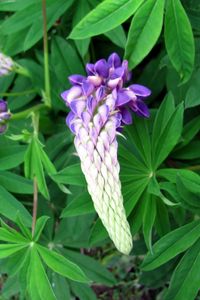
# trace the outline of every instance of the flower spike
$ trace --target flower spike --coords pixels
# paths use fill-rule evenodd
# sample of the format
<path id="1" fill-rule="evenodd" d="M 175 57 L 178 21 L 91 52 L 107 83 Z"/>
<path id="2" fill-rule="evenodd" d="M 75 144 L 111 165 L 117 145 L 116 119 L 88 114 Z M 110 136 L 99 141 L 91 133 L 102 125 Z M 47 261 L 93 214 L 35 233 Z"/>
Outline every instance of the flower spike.
<path id="1" fill-rule="evenodd" d="M 130 80 L 131 74 L 128 69 L 128 61 L 121 62 L 120 58 L 115 52 L 109 56 L 108 60 L 101 59 L 94 64 L 88 63 L 86 66 L 87 77 L 75 74 L 70 76 L 69 80 L 72 86 L 69 90 L 63 92 L 61 96 L 65 102 L 71 109 L 66 120 L 68 126 L 75 135 L 74 144 L 81 161 L 81 167 L 86 179 L 89 192 L 92 198 L 96 210 L 110 237 L 119 251 L 125 254 L 129 254 L 132 248 L 132 238 L 129 225 L 126 216 L 123 204 L 123 197 L 121 191 L 121 185 L 119 177 L 119 172 L 120 168 L 117 157 L 118 144 L 116 138 L 118 133 L 121 134 L 123 126 L 132 123 L 131 110 L 138 115 L 144 117 L 149 117 L 149 111 L 143 100 L 151 94 L 150 89 L 138 84 L 134 84 L 129 87 L 124 87 L 125 83 Z"/>

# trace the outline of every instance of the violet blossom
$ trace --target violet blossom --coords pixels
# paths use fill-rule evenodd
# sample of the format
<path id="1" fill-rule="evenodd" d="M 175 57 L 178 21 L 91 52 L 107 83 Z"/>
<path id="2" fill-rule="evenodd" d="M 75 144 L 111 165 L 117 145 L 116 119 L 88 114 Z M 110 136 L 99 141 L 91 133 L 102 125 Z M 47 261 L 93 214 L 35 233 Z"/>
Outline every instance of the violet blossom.
<path id="1" fill-rule="evenodd" d="M 70 129 L 75 135 L 74 144 L 81 161 L 81 167 L 87 181 L 88 189 L 94 203 L 95 208 L 110 237 L 119 251 L 125 254 L 130 253 L 132 246 L 132 239 L 129 225 L 127 221 L 123 203 L 119 173 L 120 168 L 117 157 L 118 144 L 116 138 L 118 131 L 121 131 L 124 125 L 128 125 L 132 123 L 132 112 L 141 117 L 149 117 L 149 111 L 144 101 L 152 92 L 146 87 L 138 84 L 132 84 L 127 87 L 124 84 L 131 79 L 131 74 L 128 69 L 128 63 L 125 59 L 122 63 L 119 57 L 115 52 L 109 56 L 108 60 L 102 59 L 98 60 L 95 64 L 87 63 L 86 68 L 87 76 L 77 75 L 73 75 L 69 76 L 69 80 L 72 86 L 69 90 L 64 91 L 61 95 L 66 104 L 71 110 L 66 118 L 66 122 Z"/>
<path id="2" fill-rule="evenodd" d="M 10 73 L 13 69 L 14 68 L 14 64 L 13 60 L 9 57 L 0 52 L 0 77 L 2 77 L 10 74 Z"/>
<path id="3" fill-rule="evenodd" d="M 7 104 L 4 100 L 0 99 L 0 134 L 3 134 L 6 130 L 7 129 L 7 125 L 6 123 L 8 119 L 9 119 L 11 115 L 9 111 L 8 112 Z"/>

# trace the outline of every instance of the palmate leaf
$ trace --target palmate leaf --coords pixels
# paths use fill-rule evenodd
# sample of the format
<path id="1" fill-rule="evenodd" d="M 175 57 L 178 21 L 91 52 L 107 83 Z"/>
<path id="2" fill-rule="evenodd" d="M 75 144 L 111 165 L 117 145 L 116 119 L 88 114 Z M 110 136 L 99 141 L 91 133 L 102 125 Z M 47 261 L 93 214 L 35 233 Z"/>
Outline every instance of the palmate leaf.
<path id="1" fill-rule="evenodd" d="M 152 253 L 153 253 L 152 246 L 152 229 L 155 221 L 156 213 L 156 198 L 154 195 L 148 194 L 147 195 L 145 201 L 145 208 L 143 218 L 143 231 L 145 242 L 149 251 Z"/>
<path id="2" fill-rule="evenodd" d="M 8 257 L 17 252 L 23 249 L 24 248 L 28 247 L 27 246 L 26 244 L 0 244 L 0 259 Z"/>
<path id="3" fill-rule="evenodd" d="M 200 235 L 199 233 L 200 228 L 200 224 L 199 220 L 192 222 L 172 231 L 163 237 L 154 244 L 153 249 L 153 254 L 148 253 L 144 260 L 142 264 L 142 268 L 145 272 L 156 268 L 163 264 L 182 252 L 188 249 L 192 245 L 196 242 Z"/>
<path id="4" fill-rule="evenodd" d="M 23 162 L 24 158 L 24 155 L 26 150 L 26 146 L 10 145 L 6 146 L 5 144 L 3 147 L 0 147 L 0 170 L 8 170 L 15 167 L 19 165 Z"/>
<path id="5" fill-rule="evenodd" d="M 142 60 L 151 50 L 156 43 L 157 39 L 158 39 L 162 29 L 163 18 L 164 6 L 164 0 L 148 0 L 150 1 L 145 1 L 143 5 L 139 9 L 136 13 L 132 20 L 130 29 L 129 30 L 127 42 L 125 52 L 125 58 L 128 59 L 130 68 L 133 68 L 142 61 Z"/>
<path id="6" fill-rule="evenodd" d="M 11 194 L 5 189 L 1 186 L 0 187 L 0 214 L 15 222 L 19 213 L 20 213 L 21 217 L 23 220 L 25 224 L 30 225 L 31 223 L 31 216 L 24 206 L 23 206 L 21 202 L 20 202 Z"/>
<path id="7" fill-rule="evenodd" d="M 75 281 L 86 283 L 90 281 L 89 280 L 84 273 L 78 266 L 67 259 L 63 256 L 59 254 L 54 251 L 52 251 L 39 245 L 37 245 L 37 249 L 41 256 L 43 260 L 48 266 L 50 268 L 54 271 L 63 276 Z"/>
<path id="8" fill-rule="evenodd" d="M 107 0 L 102 2 L 87 15 L 75 26 L 70 35 L 69 38 L 76 39 L 82 39 L 94 36 L 99 34 L 104 33 L 116 27 L 128 19 L 138 8 L 143 2 L 143 0 L 119 0 L 115 2 L 111 0 Z"/>
<path id="9" fill-rule="evenodd" d="M 13 173 L 6 171 L 0 171 L 0 183 L 7 191 L 22 194 L 32 194 L 33 190 L 33 185 L 31 181 L 25 178 L 14 173 Z"/>
<path id="10" fill-rule="evenodd" d="M 28 277 L 28 290 L 32 300 L 41 300 L 43 299 L 56 300 L 56 298 L 44 268 L 39 255 L 35 246 L 33 246 L 31 250 L 31 256 L 28 273 L 27 275 Z"/>
<path id="11" fill-rule="evenodd" d="M 165 28 L 165 42 L 167 51 L 172 64 L 179 74 L 181 78 L 182 83 L 187 82 L 191 75 L 193 70 L 194 64 L 195 47 L 194 46 L 194 39 L 191 26 L 188 18 L 180 1 L 181 0 L 169 0 L 166 5 Z"/>
<path id="12" fill-rule="evenodd" d="M 73 294 L 75 294 L 79 299 L 84 300 L 97 300 L 96 294 L 94 293 L 93 289 L 86 285 L 81 284 L 72 282 L 71 281 L 70 286 L 71 287 Z"/>
<path id="13" fill-rule="evenodd" d="M 191 300 L 195 299 L 199 289 L 200 275 L 199 268 L 200 270 L 200 240 L 198 240 L 186 253 L 181 259 L 172 276 L 169 288 L 165 296 L 164 295 L 164 300 L 183 300 L 181 299 L 187 300 Z"/>

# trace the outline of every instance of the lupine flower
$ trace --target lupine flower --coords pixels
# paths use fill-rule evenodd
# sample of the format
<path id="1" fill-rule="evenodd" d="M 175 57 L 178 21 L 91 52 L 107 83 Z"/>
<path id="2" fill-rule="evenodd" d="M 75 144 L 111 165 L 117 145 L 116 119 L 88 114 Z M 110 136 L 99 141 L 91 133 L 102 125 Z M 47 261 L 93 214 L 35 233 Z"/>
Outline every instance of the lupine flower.
<path id="1" fill-rule="evenodd" d="M 11 72 L 14 66 L 14 64 L 13 60 L 9 57 L 5 55 L 2 53 L 0 53 L 0 77 L 7 75 Z"/>
<path id="2" fill-rule="evenodd" d="M 120 167 L 117 158 L 117 152 L 118 146 L 116 138 L 117 133 L 122 130 L 123 126 L 132 123 L 132 118 L 131 111 L 142 117 L 149 117 L 149 111 L 144 101 L 151 93 L 149 89 L 141 85 L 133 84 L 127 87 L 123 87 L 125 83 L 130 80 L 131 74 L 128 70 L 128 63 L 125 59 L 122 63 L 117 53 L 113 53 L 107 60 L 103 59 L 98 60 L 94 65 L 90 63 L 86 65 L 87 76 L 77 75 L 70 76 L 69 80 L 72 86 L 69 90 L 64 91 L 61 95 L 66 104 L 71 110 L 66 119 L 66 122 L 70 129 L 75 135 L 74 144 L 81 161 L 81 167 L 87 181 L 88 189 L 94 203 L 95 208 L 110 237 L 119 251 L 125 254 L 130 253 L 132 246 L 132 239 L 123 204 L 119 174 Z"/>
<path id="3" fill-rule="evenodd" d="M 7 127 L 6 121 L 10 118 L 11 115 L 9 111 L 8 112 L 7 104 L 4 100 L 0 99 L 0 134 L 2 134 L 6 131 Z"/>

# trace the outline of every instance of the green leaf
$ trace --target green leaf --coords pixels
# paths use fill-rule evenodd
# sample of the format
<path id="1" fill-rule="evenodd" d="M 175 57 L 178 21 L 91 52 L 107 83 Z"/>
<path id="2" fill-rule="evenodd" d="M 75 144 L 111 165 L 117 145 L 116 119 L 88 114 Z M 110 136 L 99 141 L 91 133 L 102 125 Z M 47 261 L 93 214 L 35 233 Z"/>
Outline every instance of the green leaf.
<path id="1" fill-rule="evenodd" d="M 66 76 L 68 76 L 72 74 L 84 74 L 84 71 L 83 64 L 78 55 L 76 51 L 71 45 L 70 43 L 61 37 L 57 36 L 53 38 L 52 45 L 52 49 L 51 62 L 57 78 L 61 84 L 61 88 L 64 89 L 66 86 Z M 64 90 L 60 90 L 60 92 L 62 91 Z"/>
<path id="2" fill-rule="evenodd" d="M 67 259 L 61 255 L 55 252 L 43 247 L 38 245 L 37 248 L 42 258 L 49 268 L 63 276 L 75 281 L 82 282 L 89 282 L 89 280 L 83 272 L 78 266 Z"/>
<path id="3" fill-rule="evenodd" d="M 152 195 L 148 195 L 146 198 L 145 208 L 143 218 L 143 232 L 146 245 L 150 252 L 153 253 L 152 246 L 152 230 L 154 223 L 156 215 L 156 197 Z"/>
<path id="4" fill-rule="evenodd" d="M 0 240 L 6 242 L 14 243 L 18 243 L 18 244 L 20 243 L 25 244 L 23 243 L 28 243 L 28 240 L 23 236 L 15 230 L 7 226 L 7 228 L 5 228 L 1 227 L 0 230 Z"/>
<path id="5" fill-rule="evenodd" d="M 98 261 L 93 258 L 92 257 L 80 254 L 80 253 L 69 250 L 62 250 L 62 252 L 65 256 L 70 258 L 70 259 L 78 264 L 83 270 L 88 277 L 95 281 L 95 282 L 104 284 L 107 286 L 112 286 L 116 284 L 116 280 L 112 273 L 107 270 L 107 268 Z"/>
<path id="6" fill-rule="evenodd" d="M 11 192 L 22 194 L 32 194 L 33 192 L 33 185 L 31 181 L 25 178 L 14 173 L 9 172 L 5 171 L 0 171 L 0 184 L 6 189 Z"/>
<path id="7" fill-rule="evenodd" d="M 47 222 L 50 217 L 48 216 L 43 216 L 41 217 L 37 220 L 35 228 L 34 237 L 33 236 L 34 241 L 38 241 L 38 239 L 39 239 L 42 232 Z"/>
<path id="8" fill-rule="evenodd" d="M 128 36 L 125 52 L 125 58 L 128 59 L 130 68 L 133 68 L 141 62 L 144 57 L 148 54 L 156 43 L 160 35 L 162 28 L 163 20 L 164 4 L 164 0 L 149 0 L 144 3 L 139 9 L 133 18 L 131 24 L 129 31 Z"/>
<path id="9" fill-rule="evenodd" d="M 156 169 L 164 160 L 169 154 L 177 143 L 181 135 L 183 123 L 183 114 L 184 110 L 183 108 L 183 104 L 181 103 L 176 109 L 168 121 L 164 126 L 162 133 L 158 138 L 158 142 L 154 148 L 153 155 L 153 161 L 154 169 Z M 164 147 L 162 146 L 165 145 Z"/>
<path id="10" fill-rule="evenodd" d="M 82 173 L 80 166 L 80 164 L 73 164 L 75 165 L 71 165 L 60 171 L 56 174 L 51 176 L 55 181 L 59 183 L 75 185 L 80 186 L 86 186 L 86 182 L 83 174 Z"/>
<path id="11" fill-rule="evenodd" d="M 177 255 L 184 251 L 196 242 L 200 235 L 200 225 L 199 220 L 192 222 L 172 231 L 163 237 L 153 245 L 153 254 L 148 253 L 144 260 L 142 264 L 142 268 L 145 272 L 156 268 L 168 261 Z"/>
<path id="12" fill-rule="evenodd" d="M 182 83 L 187 82 L 191 75 L 193 70 L 194 64 L 194 57 L 195 53 L 194 40 L 191 26 L 189 20 L 185 11 L 181 4 L 180 0 L 169 0 L 166 5 L 165 28 L 165 42 L 168 55 L 172 64 L 179 74 L 181 78 Z"/>
<path id="13" fill-rule="evenodd" d="M 113 43 L 122 48 L 125 48 L 126 40 L 126 36 L 123 28 L 121 25 L 117 27 L 112 30 L 105 33 L 105 37 L 106 35 Z"/>
<path id="14" fill-rule="evenodd" d="M 91 198 L 88 192 L 82 192 L 82 193 L 74 197 L 74 199 L 66 206 L 62 212 L 61 216 L 62 218 L 75 216 L 82 215 L 94 212 L 94 206 Z"/>
<path id="15" fill-rule="evenodd" d="M 42 161 L 41 150 L 42 152 L 42 147 L 37 137 L 33 136 L 31 142 L 28 147 L 27 151 L 25 155 L 25 161 L 24 165 L 25 171 L 25 176 L 31 179 L 37 178 L 37 181 L 39 190 L 46 199 L 49 199 L 49 194 L 45 179 Z"/>
<path id="16" fill-rule="evenodd" d="M 6 170 L 11 169 L 21 164 L 24 160 L 24 155 L 26 150 L 26 146 L 22 146 L 8 145 L 10 146 L 5 145 L 4 146 L 0 148 L 0 170 Z"/>
<path id="17" fill-rule="evenodd" d="M 15 253 L 27 247 L 27 245 L 13 244 L 0 244 L 0 257 L 1 259 L 10 256 Z"/>
<path id="18" fill-rule="evenodd" d="M 166 294 L 165 295 L 164 300 L 172 300 L 170 299 L 177 300 L 191 300 L 195 299 L 196 296 L 199 290 L 200 274 L 199 270 L 200 268 L 200 240 L 198 240 L 186 253 L 181 259 L 172 276 L 169 288 Z"/>
<path id="19" fill-rule="evenodd" d="M 79 299 L 84 300 L 97 300 L 96 294 L 94 293 L 93 289 L 86 285 L 72 282 L 70 282 L 70 284 L 73 294 L 75 294 Z"/>
<path id="20" fill-rule="evenodd" d="M 30 225 L 31 223 L 31 216 L 29 213 L 21 203 L 13 196 L 1 186 L 0 187 L 0 214 L 1 214 L 9 219 L 13 221 L 16 221 L 18 213 L 19 214 L 23 220 L 25 224 Z"/>
<path id="21" fill-rule="evenodd" d="M 119 0 L 115 2 L 112 0 L 106 0 L 101 3 L 80 21 L 73 29 L 69 37 L 73 39 L 82 39 L 94 36 L 99 34 L 104 33 L 116 27 L 125 21 L 136 11 L 143 1 L 144 0 Z"/>
<path id="22" fill-rule="evenodd" d="M 48 278 L 38 253 L 35 246 L 33 246 L 31 250 L 31 258 L 29 266 L 28 275 L 28 290 L 32 300 L 41 300 L 45 299 L 52 300 L 56 300 L 56 298 L 51 286 Z"/>
<path id="23" fill-rule="evenodd" d="M 192 120 L 187 123 L 184 127 L 182 137 L 181 146 L 184 146 L 188 144 L 195 136 L 199 131 L 200 129 L 200 119 L 198 115 L 197 117 L 193 118 L 192 119 Z"/>

